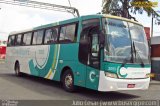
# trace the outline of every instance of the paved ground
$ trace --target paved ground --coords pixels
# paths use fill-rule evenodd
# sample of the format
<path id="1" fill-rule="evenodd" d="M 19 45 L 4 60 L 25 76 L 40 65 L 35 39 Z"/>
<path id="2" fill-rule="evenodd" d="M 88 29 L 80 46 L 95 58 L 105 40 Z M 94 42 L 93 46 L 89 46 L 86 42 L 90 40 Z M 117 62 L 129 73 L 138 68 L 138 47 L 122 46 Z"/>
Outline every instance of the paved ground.
<path id="1" fill-rule="evenodd" d="M 79 89 L 78 92 L 74 93 L 70 93 L 66 92 L 62 89 L 61 84 L 56 82 L 52 81 L 45 80 L 41 78 L 37 78 L 30 76 L 25 75 L 22 77 L 17 77 L 15 76 L 13 71 L 11 70 L 7 70 L 6 66 L 5 68 L 3 62 L 1 62 L 0 65 L 0 100 L 10 99 L 15 100 L 105 100 L 109 101 L 118 100 L 159 100 L 160 98 L 160 81 L 153 81 L 152 79 L 150 86 L 148 90 L 143 91 L 139 90 L 135 91 L 127 91 L 109 92 L 105 93 L 101 92 L 98 92 L 82 88 Z"/>

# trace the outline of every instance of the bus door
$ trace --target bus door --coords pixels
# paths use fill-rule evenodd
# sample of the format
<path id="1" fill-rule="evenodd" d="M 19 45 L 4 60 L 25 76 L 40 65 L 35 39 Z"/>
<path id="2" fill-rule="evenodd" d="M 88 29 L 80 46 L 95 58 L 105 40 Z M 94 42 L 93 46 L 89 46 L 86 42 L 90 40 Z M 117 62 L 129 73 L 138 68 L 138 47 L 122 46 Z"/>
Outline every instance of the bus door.
<path id="1" fill-rule="evenodd" d="M 96 26 L 96 27 L 91 28 L 89 31 L 88 35 L 89 39 L 88 54 L 87 58 L 88 56 L 87 63 L 87 72 L 86 87 L 89 88 L 97 90 L 98 89 L 99 75 L 100 62 L 99 43 L 99 27 Z"/>
<path id="2" fill-rule="evenodd" d="M 88 89 L 89 88 L 97 90 L 98 89 L 99 75 L 100 60 L 99 45 L 99 21 L 98 19 L 94 19 L 92 20 L 88 20 L 83 22 L 83 27 L 80 39 L 79 52 L 79 60 L 83 65 L 84 63 L 83 67 L 85 67 L 83 71 L 83 74 L 85 71 L 85 85 Z"/>

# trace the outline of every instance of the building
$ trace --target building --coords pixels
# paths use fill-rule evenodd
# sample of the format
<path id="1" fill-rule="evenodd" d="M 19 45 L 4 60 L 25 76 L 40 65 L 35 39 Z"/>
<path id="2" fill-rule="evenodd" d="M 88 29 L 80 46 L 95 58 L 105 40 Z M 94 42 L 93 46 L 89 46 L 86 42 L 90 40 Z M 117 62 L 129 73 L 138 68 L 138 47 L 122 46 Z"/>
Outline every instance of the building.
<path id="1" fill-rule="evenodd" d="M 154 36 L 156 37 L 151 37 L 151 61 L 152 67 L 151 68 L 151 72 L 155 74 L 155 78 L 156 80 L 160 80 L 160 36 Z"/>

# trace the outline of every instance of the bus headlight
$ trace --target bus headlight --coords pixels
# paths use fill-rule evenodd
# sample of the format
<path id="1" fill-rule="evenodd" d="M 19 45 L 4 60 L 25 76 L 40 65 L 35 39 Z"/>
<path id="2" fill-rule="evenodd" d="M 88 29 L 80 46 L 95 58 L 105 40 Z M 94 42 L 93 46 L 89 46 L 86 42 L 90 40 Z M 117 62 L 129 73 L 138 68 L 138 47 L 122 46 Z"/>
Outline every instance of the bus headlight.
<path id="1" fill-rule="evenodd" d="M 146 78 L 150 78 L 148 77 L 153 78 L 155 77 L 155 74 L 153 73 L 147 73 L 145 77 Z"/>
<path id="2" fill-rule="evenodd" d="M 150 73 L 147 73 L 145 76 L 145 78 L 149 78 L 150 77 Z"/>
<path id="3" fill-rule="evenodd" d="M 112 78 L 118 78 L 117 74 L 108 72 L 105 72 L 105 76 Z"/>

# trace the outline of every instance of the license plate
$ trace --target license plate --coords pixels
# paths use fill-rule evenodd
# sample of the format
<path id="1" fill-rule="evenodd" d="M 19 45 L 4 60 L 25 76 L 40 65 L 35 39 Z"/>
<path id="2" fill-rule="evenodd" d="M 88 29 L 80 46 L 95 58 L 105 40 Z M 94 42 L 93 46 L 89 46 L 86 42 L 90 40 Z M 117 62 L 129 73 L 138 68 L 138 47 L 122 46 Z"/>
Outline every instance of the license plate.
<path id="1" fill-rule="evenodd" d="M 135 86 L 135 84 L 129 84 L 128 83 L 127 88 L 134 88 Z"/>

